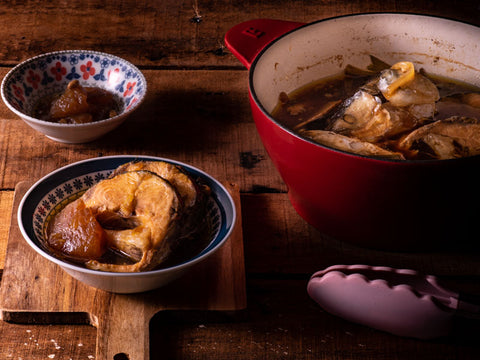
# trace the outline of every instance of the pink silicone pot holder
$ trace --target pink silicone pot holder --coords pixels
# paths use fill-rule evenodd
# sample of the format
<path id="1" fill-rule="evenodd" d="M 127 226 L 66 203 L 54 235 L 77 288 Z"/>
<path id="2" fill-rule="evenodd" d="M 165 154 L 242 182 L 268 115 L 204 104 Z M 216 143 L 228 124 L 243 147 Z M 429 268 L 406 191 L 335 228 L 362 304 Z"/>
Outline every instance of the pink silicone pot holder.
<path id="1" fill-rule="evenodd" d="M 480 305 L 459 299 L 459 294 L 440 286 L 436 277 L 429 275 L 423 275 L 413 270 L 374 266 L 360 265 L 335 265 L 315 273 L 311 278 L 307 287 L 308 294 L 326 311 L 347 320 L 365 325 L 397 335 L 425 339 L 430 339 L 448 335 L 455 315 L 468 316 L 477 316 L 480 311 Z"/>

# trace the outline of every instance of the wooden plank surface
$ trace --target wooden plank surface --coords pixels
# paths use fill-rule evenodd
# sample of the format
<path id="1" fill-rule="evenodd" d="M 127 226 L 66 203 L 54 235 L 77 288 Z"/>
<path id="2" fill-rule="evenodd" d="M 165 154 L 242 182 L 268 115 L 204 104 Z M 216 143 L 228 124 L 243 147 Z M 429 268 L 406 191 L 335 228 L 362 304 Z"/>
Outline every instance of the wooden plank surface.
<path id="1" fill-rule="evenodd" d="M 139 110 L 131 115 L 124 124 L 106 136 L 91 143 L 74 145 L 58 143 L 46 138 L 29 127 L 2 104 L 0 108 L 0 171 L 0 188 L 13 189 L 18 181 L 38 179 L 57 168 L 73 162 L 101 155 L 130 154 L 154 155 L 191 163 L 221 180 L 235 178 L 242 192 L 251 192 L 259 187 L 281 191 L 287 191 L 262 145 L 252 120 L 248 100 L 246 71 L 160 71 L 144 70 L 148 85 L 148 93 L 145 102 Z M 6 70 L 0 69 L 0 76 L 5 76 Z"/>
<path id="2" fill-rule="evenodd" d="M 412 268 L 440 276 L 451 287 L 480 295 L 480 254 L 474 251 L 413 253 L 394 253 L 364 249 L 335 241 L 313 229 L 296 214 L 288 201 L 287 190 L 264 150 L 251 118 L 247 92 L 248 73 L 223 45 L 224 34 L 233 25 L 255 18 L 271 18 L 305 22 L 354 13 L 385 11 L 431 14 L 460 20 L 480 25 L 480 3 L 476 0 L 457 1 L 399 0 L 239 1 L 135 1 L 131 0 L 105 1 L 96 0 L 52 2 L 7 0 L 0 3 L 0 78 L 20 61 L 43 52 L 75 48 L 91 49 L 109 52 L 125 58 L 141 68 L 147 78 L 149 93 L 141 109 L 111 135 L 89 144 L 71 145 L 55 143 L 34 132 L 0 103 L 0 276 L 4 267 L 16 184 L 22 181 L 33 181 L 61 166 L 95 156 L 133 153 L 168 157 L 195 165 L 223 181 L 232 179 L 238 184 L 241 195 L 248 307 L 238 318 L 214 311 L 161 311 L 150 323 L 151 359 L 348 359 L 357 360 L 390 359 L 394 360 L 427 359 L 477 360 L 480 352 L 478 323 L 460 323 L 452 337 L 431 342 L 396 337 L 338 319 L 322 311 L 306 294 L 306 282 L 314 271 L 339 263 L 362 263 Z M 95 359 L 98 329 L 86 324 L 26 325 L 0 322 L 0 359 Z"/>
<path id="3" fill-rule="evenodd" d="M 22 2 L 8 0 L 3 2 L 0 16 L 4 19 L 15 19 L 15 26 L 0 26 L 0 38 L 3 46 L 0 52 L 0 64 L 13 65 L 27 58 L 44 52 L 82 47 L 112 53 L 145 67 L 201 68 L 222 67 L 241 67 L 238 62 L 224 47 L 223 38 L 226 31 L 237 23 L 256 18 L 270 18 L 306 22 L 353 13 L 390 11 L 416 13 L 425 13 L 478 23 L 478 0 L 450 1 L 435 1 L 363 0 L 341 1 L 332 0 L 312 1 L 293 1 L 287 0 L 265 1 L 160 1 L 138 0 L 100 1 L 95 0 L 48 2 L 33 0 Z"/>
<path id="4" fill-rule="evenodd" d="M 24 240 L 18 226 L 16 214 L 13 215 L 7 251 L 7 259 L 0 288 L 0 319 L 10 322 L 35 325 L 60 323 L 73 324 L 83 323 L 97 326 L 97 344 L 96 359 L 101 360 L 111 359 L 120 354 L 131 354 L 130 360 L 148 360 L 150 352 L 149 331 L 150 320 L 157 312 L 171 310 L 199 310 L 236 311 L 246 309 L 246 301 L 242 227 L 241 216 L 239 216 L 232 235 L 222 247 L 206 261 L 198 264 L 179 279 L 159 289 L 143 293 L 126 295 L 109 293 L 86 285 L 74 279 L 59 267 L 38 255 Z M 14 207 L 17 208 L 23 196 L 33 183 L 23 182 L 16 187 Z M 240 198 L 237 186 L 231 183 L 224 184 L 234 200 L 238 214 L 241 214 Z"/>

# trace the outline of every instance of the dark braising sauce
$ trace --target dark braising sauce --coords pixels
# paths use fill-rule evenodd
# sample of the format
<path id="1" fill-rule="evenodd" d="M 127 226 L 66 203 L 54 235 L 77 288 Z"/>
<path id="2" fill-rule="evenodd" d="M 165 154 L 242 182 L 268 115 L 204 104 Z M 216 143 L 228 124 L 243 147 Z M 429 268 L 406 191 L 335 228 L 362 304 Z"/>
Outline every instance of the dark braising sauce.
<path id="1" fill-rule="evenodd" d="M 425 73 L 422 69 L 415 71 L 411 62 L 401 62 L 378 71 L 361 70 L 348 65 L 342 74 L 315 81 L 288 94 L 280 92 L 278 102 L 271 115 L 282 125 L 296 132 L 301 136 L 327 146 L 348 152 L 369 156 L 394 159 L 444 159 L 480 155 L 480 132 L 480 88 L 458 81 Z"/>
<path id="2" fill-rule="evenodd" d="M 298 129 L 298 125 L 314 117 L 323 109 L 328 108 L 332 105 L 351 97 L 361 85 L 368 81 L 368 77 L 358 77 L 354 78 L 345 76 L 343 73 L 336 76 L 318 80 L 295 90 L 288 95 L 284 93 L 280 94 L 278 103 L 272 112 L 272 116 L 281 124 L 291 129 Z M 433 75 L 429 75 L 430 80 L 434 82 L 439 90 L 441 98 L 437 103 L 437 112 L 435 116 L 437 120 L 444 119 L 454 115 L 469 116 L 480 119 L 480 107 L 475 107 L 465 103 L 459 103 L 452 101 L 445 101 L 447 97 L 453 96 L 454 97 L 465 93 L 480 92 L 480 88 L 475 86 L 447 78 Z M 309 125 L 310 128 L 316 125 Z M 317 122 L 317 129 L 319 125 Z"/>

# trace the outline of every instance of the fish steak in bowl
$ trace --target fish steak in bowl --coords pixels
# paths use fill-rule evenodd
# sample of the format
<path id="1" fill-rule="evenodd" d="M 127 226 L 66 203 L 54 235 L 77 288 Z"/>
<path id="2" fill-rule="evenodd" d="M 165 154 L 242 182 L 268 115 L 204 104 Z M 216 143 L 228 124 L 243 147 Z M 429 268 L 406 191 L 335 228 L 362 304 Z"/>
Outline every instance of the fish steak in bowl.
<path id="1" fill-rule="evenodd" d="M 131 293 L 147 291 L 160 287 L 179 277 L 195 264 L 205 260 L 219 249 L 231 234 L 236 220 L 235 205 L 231 196 L 222 184 L 204 172 L 190 165 L 159 157 L 125 155 L 89 159 L 68 165 L 47 175 L 35 183 L 27 192 L 21 201 L 18 211 L 18 221 L 21 232 L 28 244 L 40 255 L 59 266 L 76 279 L 96 288 L 117 293 Z M 90 237 L 87 242 L 78 245 L 76 236 L 78 228 L 87 229 L 96 226 L 101 235 Z M 192 180 L 201 197 L 192 199 L 183 179 Z M 167 213 L 154 216 L 150 213 L 159 210 L 158 201 L 168 202 Z M 133 183 L 123 184 L 126 176 L 135 179 Z M 69 206 L 77 206 L 78 200 L 82 203 L 69 214 Z M 144 164 L 160 164 L 157 170 Z M 87 209 L 87 215 L 82 218 L 76 217 Z M 192 204 L 197 201 L 201 206 L 195 210 Z M 187 176 L 175 184 L 176 178 L 183 175 Z M 177 208 L 172 211 L 169 205 L 175 202 Z M 166 170 L 161 176 L 153 172 Z M 163 193 L 168 188 L 167 201 Z M 103 247 L 101 253 L 95 253 L 99 247 Z M 166 180 L 174 171 L 175 177 Z M 89 223 L 77 225 L 86 219 Z M 106 242 L 101 246 L 96 245 L 101 241 Z M 189 218 L 195 218 L 190 222 L 184 222 Z M 156 191 L 157 184 L 162 188 Z"/>

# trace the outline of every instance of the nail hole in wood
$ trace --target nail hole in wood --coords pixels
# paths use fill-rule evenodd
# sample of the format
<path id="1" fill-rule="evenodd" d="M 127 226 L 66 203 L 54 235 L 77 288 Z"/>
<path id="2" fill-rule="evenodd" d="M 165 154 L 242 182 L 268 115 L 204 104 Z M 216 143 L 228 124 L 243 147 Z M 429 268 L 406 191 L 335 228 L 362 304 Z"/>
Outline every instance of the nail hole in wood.
<path id="1" fill-rule="evenodd" d="M 127 354 L 123 353 L 119 353 L 115 355 L 114 354 L 113 360 L 129 360 L 129 356 Z"/>

